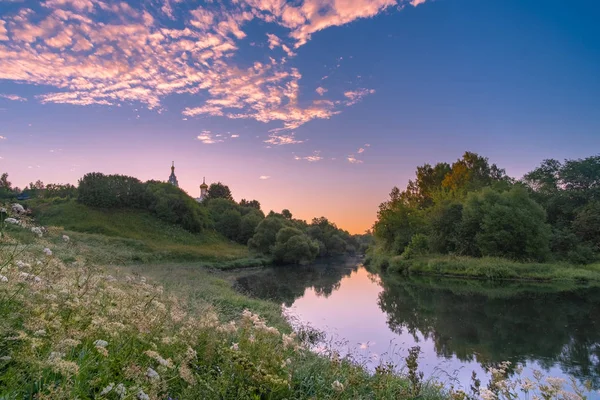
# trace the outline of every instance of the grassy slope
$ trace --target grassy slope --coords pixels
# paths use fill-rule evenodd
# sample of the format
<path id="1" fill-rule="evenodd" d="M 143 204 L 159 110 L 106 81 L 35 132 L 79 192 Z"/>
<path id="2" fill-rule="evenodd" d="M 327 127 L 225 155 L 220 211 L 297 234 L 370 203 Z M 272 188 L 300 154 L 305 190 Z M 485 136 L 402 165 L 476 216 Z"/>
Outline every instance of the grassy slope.
<path id="1" fill-rule="evenodd" d="M 148 213 L 138 210 L 111 210 L 95 209 L 79 204 L 74 201 L 59 203 L 36 203 L 30 204 L 40 225 L 62 227 L 78 246 L 78 254 L 85 253 L 92 259 L 100 263 L 115 263 L 120 264 L 136 262 L 154 262 L 166 260 L 177 261 L 202 261 L 212 265 L 227 267 L 239 260 L 248 259 L 250 255 L 246 247 L 232 242 L 213 232 L 208 232 L 201 234 L 193 234 L 177 226 L 169 224 L 154 217 Z"/>

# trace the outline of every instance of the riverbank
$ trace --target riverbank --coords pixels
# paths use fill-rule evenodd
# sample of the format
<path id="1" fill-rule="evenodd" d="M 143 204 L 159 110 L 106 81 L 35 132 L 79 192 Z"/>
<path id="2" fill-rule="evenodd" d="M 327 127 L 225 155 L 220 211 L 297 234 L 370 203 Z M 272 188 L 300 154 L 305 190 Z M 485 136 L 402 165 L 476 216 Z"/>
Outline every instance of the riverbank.
<path id="1" fill-rule="evenodd" d="M 376 398 L 381 399 L 412 398 L 419 395 L 427 399 L 445 399 L 444 389 L 434 384 L 424 382 L 417 375 L 418 362 L 413 359 L 412 378 L 389 365 L 373 375 L 349 359 L 342 359 L 334 353 L 321 357 L 308 350 L 314 337 L 308 329 L 293 333 L 278 304 L 249 298 L 234 291 L 230 282 L 219 272 L 196 267 L 185 285 L 170 285 L 164 275 L 177 269 L 167 267 L 152 279 L 143 275 L 143 266 L 127 267 L 105 266 L 92 256 L 108 250 L 103 243 L 95 249 L 91 240 L 78 244 L 79 236 L 67 236 L 62 229 L 49 227 L 40 235 L 22 227 L 4 228 L 0 251 L 0 398 L 70 399 L 74 398 L 141 399 L 177 398 L 190 399 Z"/>
<path id="2" fill-rule="evenodd" d="M 489 257 L 478 258 L 461 256 L 445 255 L 428 255 L 405 259 L 401 256 L 391 256 L 378 252 L 373 252 L 366 258 L 365 262 L 373 271 L 380 271 L 386 274 L 426 275 L 490 280 L 491 281 L 512 281 L 547 282 L 565 283 L 600 286 L 600 263 L 585 265 L 574 265 L 566 263 L 523 263 L 501 258 Z"/>

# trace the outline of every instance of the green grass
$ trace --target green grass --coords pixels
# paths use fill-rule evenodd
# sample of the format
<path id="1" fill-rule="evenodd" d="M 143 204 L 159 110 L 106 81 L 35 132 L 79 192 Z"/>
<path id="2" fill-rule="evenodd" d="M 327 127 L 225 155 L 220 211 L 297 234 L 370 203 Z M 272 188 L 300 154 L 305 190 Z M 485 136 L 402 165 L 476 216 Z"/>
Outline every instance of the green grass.
<path id="1" fill-rule="evenodd" d="M 262 265 L 269 261 L 253 258 L 246 247 L 230 241 L 214 232 L 208 231 L 198 234 L 191 233 L 178 226 L 166 223 L 143 211 L 123 209 L 108 210 L 91 208 L 73 201 L 46 203 L 37 201 L 30 204 L 36 219 L 41 225 L 59 227 L 71 238 L 75 246 L 71 254 L 63 254 L 66 259 L 85 254 L 91 259 L 104 264 L 151 263 L 165 261 L 192 261 L 203 262 L 203 265 L 226 269 Z"/>
<path id="2" fill-rule="evenodd" d="M 524 263 L 501 258 L 489 257 L 475 258 L 471 257 L 444 255 L 430 255 L 407 260 L 398 256 L 387 259 L 387 271 L 412 275 L 431 275 L 482 279 L 495 281 L 508 280 L 517 280 L 537 282 L 567 282 L 579 284 L 600 285 L 600 263 L 582 266 L 563 263 L 538 263 L 534 262 Z M 386 264 L 379 259 L 380 264 Z"/>

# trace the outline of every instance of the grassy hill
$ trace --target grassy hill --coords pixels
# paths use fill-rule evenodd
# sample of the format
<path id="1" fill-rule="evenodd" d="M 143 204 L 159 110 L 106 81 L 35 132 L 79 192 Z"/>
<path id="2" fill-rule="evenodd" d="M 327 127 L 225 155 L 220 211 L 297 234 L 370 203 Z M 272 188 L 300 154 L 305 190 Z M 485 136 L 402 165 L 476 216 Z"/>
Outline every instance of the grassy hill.
<path id="1" fill-rule="evenodd" d="M 124 209 L 97 209 L 80 204 L 75 201 L 57 202 L 45 202 L 37 200 L 27 205 L 33 210 L 33 215 L 40 224 L 46 227 L 60 227 L 72 240 L 73 246 L 77 247 L 77 254 L 84 254 L 96 262 L 121 264 L 146 262 L 171 261 L 196 261 L 203 262 L 208 266 L 227 268 L 261 264 L 262 260 L 252 259 L 247 247 L 235 243 L 214 232 L 208 231 L 201 234 L 193 234 L 176 225 L 169 224 L 153 216 L 147 211 Z"/>

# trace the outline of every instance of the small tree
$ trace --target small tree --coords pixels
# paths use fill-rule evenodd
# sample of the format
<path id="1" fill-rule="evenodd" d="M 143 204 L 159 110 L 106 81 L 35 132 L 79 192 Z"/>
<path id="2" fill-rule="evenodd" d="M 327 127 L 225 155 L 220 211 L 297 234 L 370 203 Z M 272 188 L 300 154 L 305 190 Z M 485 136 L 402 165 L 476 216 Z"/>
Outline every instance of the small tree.
<path id="1" fill-rule="evenodd" d="M 228 186 L 225 185 L 220 182 L 211 184 L 208 190 L 208 194 L 207 199 L 215 199 L 220 198 L 229 200 L 233 201 L 232 193 Z"/>

